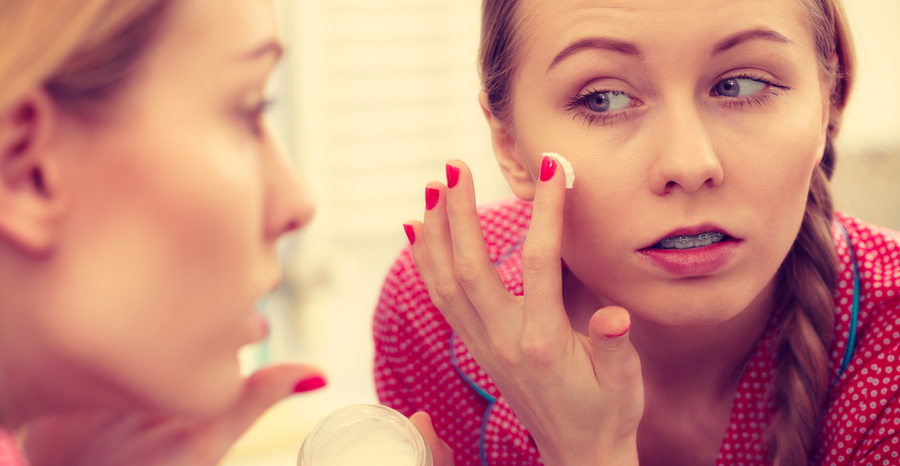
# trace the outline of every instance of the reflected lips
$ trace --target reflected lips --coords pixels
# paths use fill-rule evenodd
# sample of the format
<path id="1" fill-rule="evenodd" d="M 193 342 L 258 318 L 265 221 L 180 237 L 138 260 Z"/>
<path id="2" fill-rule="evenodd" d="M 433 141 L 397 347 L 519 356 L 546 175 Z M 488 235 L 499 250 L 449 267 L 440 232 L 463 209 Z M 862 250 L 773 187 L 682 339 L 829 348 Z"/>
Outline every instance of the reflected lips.
<path id="1" fill-rule="evenodd" d="M 682 277 L 694 277 L 710 274 L 724 267 L 734 256 L 742 241 L 734 238 L 716 227 L 707 226 L 689 229 L 684 229 L 673 232 L 652 245 L 637 252 L 671 275 Z"/>

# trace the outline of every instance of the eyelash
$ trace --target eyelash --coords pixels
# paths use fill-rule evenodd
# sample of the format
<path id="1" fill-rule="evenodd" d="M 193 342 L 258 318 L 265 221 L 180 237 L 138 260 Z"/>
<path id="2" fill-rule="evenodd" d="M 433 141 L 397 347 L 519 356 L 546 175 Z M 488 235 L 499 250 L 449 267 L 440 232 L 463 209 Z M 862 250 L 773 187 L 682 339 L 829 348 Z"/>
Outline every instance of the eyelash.
<path id="1" fill-rule="evenodd" d="M 608 113 L 596 113 L 589 110 L 578 110 L 586 107 L 587 99 L 594 95 L 612 92 L 624 94 L 633 100 L 639 103 L 640 101 L 629 94 L 607 89 L 593 89 L 577 94 L 565 107 L 568 112 L 573 112 L 573 120 L 580 117 L 584 119 L 585 124 L 589 127 L 598 122 L 602 126 L 609 125 L 623 119 L 628 120 L 627 109 Z M 731 76 L 720 79 L 714 84 L 710 92 L 712 96 L 717 85 L 724 81 L 732 79 L 750 79 L 767 85 L 767 88 L 752 96 L 730 98 L 723 96 L 726 100 L 723 104 L 731 108 L 741 109 L 746 105 L 759 108 L 768 103 L 771 98 L 791 89 L 787 86 L 777 84 L 766 78 L 756 75 L 745 73 Z"/>
<path id="2" fill-rule="evenodd" d="M 255 136 L 259 137 L 262 133 L 262 120 L 265 113 L 275 105 L 275 99 L 271 98 L 266 98 L 253 107 L 242 112 L 244 118 L 249 125 L 251 130 Z"/>
<path id="3" fill-rule="evenodd" d="M 627 120 L 627 110 L 624 109 L 608 113 L 595 113 L 588 109 L 579 112 L 579 108 L 586 108 L 587 99 L 594 95 L 612 92 L 620 93 L 625 95 L 634 100 L 640 102 L 635 98 L 628 94 L 606 89 L 604 90 L 592 89 L 587 91 L 580 93 L 570 100 L 566 106 L 566 110 L 573 113 L 572 119 L 582 118 L 589 129 L 593 124 L 598 123 L 602 126 L 609 125 L 623 118 Z"/>
<path id="4" fill-rule="evenodd" d="M 741 109 L 746 105 L 753 107 L 759 108 L 766 104 L 775 96 L 779 95 L 785 91 L 789 91 L 791 88 L 787 86 L 776 84 L 771 80 L 761 76 L 744 73 L 737 75 L 724 78 L 717 81 L 710 93 L 712 95 L 716 86 L 723 81 L 731 79 L 747 79 L 756 81 L 767 85 L 767 88 L 752 96 L 731 98 L 726 98 L 725 105 L 731 108 Z"/>

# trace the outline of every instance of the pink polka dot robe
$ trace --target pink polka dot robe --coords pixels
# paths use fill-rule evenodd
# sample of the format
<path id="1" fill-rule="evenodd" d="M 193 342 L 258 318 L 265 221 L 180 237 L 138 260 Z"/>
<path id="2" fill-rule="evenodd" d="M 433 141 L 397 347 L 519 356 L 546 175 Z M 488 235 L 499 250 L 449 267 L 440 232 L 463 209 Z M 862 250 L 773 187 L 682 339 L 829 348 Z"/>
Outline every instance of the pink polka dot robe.
<path id="1" fill-rule="evenodd" d="M 868 225 L 838 213 L 833 231 L 840 263 L 839 286 L 835 293 L 835 338 L 830 349 L 832 364 L 832 388 L 822 409 L 825 414 L 821 434 L 813 450 L 813 465 L 900 465 L 900 297 L 900 233 Z M 421 409 L 432 415 L 439 436 L 454 450 L 456 465 L 536 465 L 541 463 L 533 442 L 500 393 L 432 303 L 408 248 L 402 253 L 388 274 L 375 314 L 374 323 L 376 388 L 381 402 L 409 415 Z M 761 438 L 771 418 L 772 403 L 766 396 L 774 376 L 773 331 L 777 324 L 773 319 L 743 375 L 734 398 L 731 421 L 719 451 L 717 465 L 768 465 Z M 522 294 L 521 247 L 530 222 L 531 204 L 511 199 L 479 209 L 489 254 L 506 286 L 514 293 Z M 854 254 L 859 276 L 859 299 L 852 353 L 848 354 L 854 296 Z M 848 358 L 846 368 L 841 371 L 846 354 Z M 853 246 L 851 255 L 846 236 Z"/>

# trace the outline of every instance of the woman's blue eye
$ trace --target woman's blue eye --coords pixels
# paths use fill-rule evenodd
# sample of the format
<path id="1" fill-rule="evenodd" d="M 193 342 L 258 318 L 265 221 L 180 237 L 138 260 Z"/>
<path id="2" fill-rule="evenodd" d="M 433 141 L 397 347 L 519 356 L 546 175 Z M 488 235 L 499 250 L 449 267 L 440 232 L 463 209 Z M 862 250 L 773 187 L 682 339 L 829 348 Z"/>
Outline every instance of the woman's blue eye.
<path id="1" fill-rule="evenodd" d="M 746 97 L 754 95 L 765 89 L 768 84 L 754 79 L 744 78 L 732 78 L 723 80 L 716 84 L 714 91 L 717 95 L 727 97 Z"/>
<path id="2" fill-rule="evenodd" d="M 611 91 L 592 93 L 584 98 L 584 105 L 592 111 L 600 113 L 618 110 L 626 107 L 630 104 L 632 99 L 624 93 Z"/>

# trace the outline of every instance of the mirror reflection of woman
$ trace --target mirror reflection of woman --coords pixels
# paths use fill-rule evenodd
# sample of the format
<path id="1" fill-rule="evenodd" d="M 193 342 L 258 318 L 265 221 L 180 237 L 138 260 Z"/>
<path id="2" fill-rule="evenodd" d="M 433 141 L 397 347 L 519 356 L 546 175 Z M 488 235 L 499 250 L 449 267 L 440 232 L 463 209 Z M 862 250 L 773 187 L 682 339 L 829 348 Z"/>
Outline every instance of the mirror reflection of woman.
<path id="1" fill-rule="evenodd" d="M 500 168 L 518 199 L 476 208 L 471 172 L 461 160 L 447 162 L 447 182 L 427 184 L 425 220 L 404 225 L 413 246 L 402 254 L 388 276 L 376 313 L 376 384 L 382 401 L 404 412 L 428 410 L 459 465 L 491 464 L 599 465 L 880 464 L 899 455 L 900 375 L 900 239 L 897 234 L 833 211 L 827 184 L 836 160 L 833 146 L 853 79 L 854 57 L 840 0 L 641 1 L 613 0 L 485 0 L 480 61 L 483 86 L 481 100 Z M 559 160 L 545 153 L 559 153 L 574 166 L 574 187 L 567 191 Z"/>

